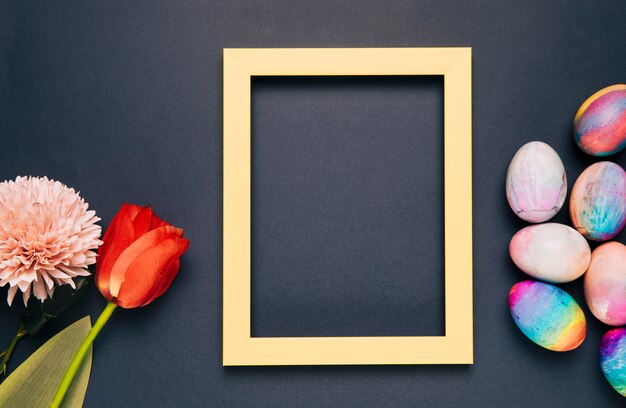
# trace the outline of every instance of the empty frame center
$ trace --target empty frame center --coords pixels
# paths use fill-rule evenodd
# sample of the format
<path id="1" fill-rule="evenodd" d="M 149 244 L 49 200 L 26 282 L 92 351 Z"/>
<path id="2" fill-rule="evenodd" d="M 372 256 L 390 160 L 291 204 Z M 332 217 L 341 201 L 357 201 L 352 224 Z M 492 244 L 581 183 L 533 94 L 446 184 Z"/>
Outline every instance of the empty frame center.
<path id="1" fill-rule="evenodd" d="M 251 292 L 252 304 L 251 333 L 253 337 L 365 336 L 439 336 L 445 334 L 444 298 L 443 173 L 443 76 L 269 77 L 252 78 L 251 183 Z"/>

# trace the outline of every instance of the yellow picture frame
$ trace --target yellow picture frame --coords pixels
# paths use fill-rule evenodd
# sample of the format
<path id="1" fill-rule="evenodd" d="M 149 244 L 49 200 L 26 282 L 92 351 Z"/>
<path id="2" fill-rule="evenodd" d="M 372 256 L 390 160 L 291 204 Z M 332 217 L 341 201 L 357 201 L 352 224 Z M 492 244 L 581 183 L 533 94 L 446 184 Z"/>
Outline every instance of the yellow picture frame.
<path id="1" fill-rule="evenodd" d="M 473 364 L 472 236 L 471 48 L 322 48 L 316 49 L 224 49 L 223 198 L 223 366 L 287 365 L 440 364 Z M 262 338 L 251 335 L 251 76 L 328 76 L 351 76 L 358 75 L 441 75 L 444 79 L 444 134 L 445 332 L 444 336 L 310 337 L 280 337 Z"/>

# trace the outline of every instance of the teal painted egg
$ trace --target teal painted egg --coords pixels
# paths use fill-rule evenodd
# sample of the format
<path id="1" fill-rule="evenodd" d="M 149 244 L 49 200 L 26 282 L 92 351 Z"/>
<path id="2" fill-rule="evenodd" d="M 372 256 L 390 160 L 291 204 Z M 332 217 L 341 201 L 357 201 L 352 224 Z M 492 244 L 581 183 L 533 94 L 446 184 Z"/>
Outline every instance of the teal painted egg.
<path id="1" fill-rule="evenodd" d="M 611 162 L 605 161 L 593 164 L 583 171 L 573 186 L 570 198 L 570 215 L 574 228 L 589 240 L 604 241 L 616 236 L 622 229 L 626 223 L 626 173 L 621 166 Z"/>

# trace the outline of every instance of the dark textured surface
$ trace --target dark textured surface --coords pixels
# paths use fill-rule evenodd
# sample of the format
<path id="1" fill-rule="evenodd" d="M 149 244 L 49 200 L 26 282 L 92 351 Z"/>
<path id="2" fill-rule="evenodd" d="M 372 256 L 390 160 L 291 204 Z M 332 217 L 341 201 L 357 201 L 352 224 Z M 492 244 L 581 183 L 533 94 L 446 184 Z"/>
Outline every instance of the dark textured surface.
<path id="1" fill-rule="evenodd" d="M 559 354 L 540 349 L 524 338 L 510 318 L 506 301 L 509 288 L 524 276 L 510 262 L 506 249 L 511 235 L 525 224 L 509 212 L 502 187 L 508 161 L 522 143 L 536 138 L 550 143 L 563 157 L 570 184 L 591 160 L 576 149 L 569 128 L 575 110 L 587 96 L 604 86 L 625 81 L 626 4 L 620 0 L 535 2 L 497 1 L 240 1 L 0 2 L 0 180 L 20 174 L 47 174 L 79 189 L 107 224 L 122 201 L 151 204 L 162 217 L 184 228 L 192 243 L 179 275 L 168 294 L 143 310 L 118 311 L 97 341 L 86 407 L 147 406 L 283 407 L 300 406 L 474 407 L 479 406 L 619 406 L 624 403 L 603 378 L 597 361 L 600 336 L 607 328 L 589 316 L 589 339 L 575 352 Z M 474 366 L 221 368 L 221 100 L 222 47 L 337 47 L 342 46 L 473 46 L 475 362 Z M 422 261 L 433 271 L 442 266 L 424 246 L 441 244 L 435 222 L 441 211 L 425 201 L 411 183 L 441 194 L 431 183 L 439 175 L 438 141 L 419 143 L 407 132 L 419 123 L 435 135 L 438 119 L 424 121 L 437 98 L 426 84 L 368 84 L 282 82 L 267 82 L 254 91 L 264 105 L 255 104 L 255 183 L 256 236 L 268 238 L 255 244 L 255 332 L 270 335 L 313 333 L 423 333 L 437 328 L 442 322 L 399 310 L 404 306 L 418 308 L 423 299 L 411 298 L 411 289 L 425 295 L 411 271 Z M 94 318 L 105 303 L 94 290 L 37 338 L 25 339 L 19 346 L 13 367 L 56 331 L 88 312 Z M 7 343 L 18 323 L 17 312 L 0 301 L 0 343 Z M 301 134 L 301 144 L 290 138 L 305 128 L 319 135 L 338 135 L 318 146 Z M 277 205 L 292 209 L 279 199 L 305 204 L 287 212 L 283 223 L 265 213 Z M 314 170 L 331 182 L 327 187 L 302 185 Z M 393 202 L 383 190 L 396 174 L 401 175 Z M 407 150 L 384 140 L 386 130 L 397 131 Z M 579 302 L 583 301 L 580 281 L 565 286 Z M 300 320 L 294 313 L 315 300 L 328 302 L 307 311 Z M 425 269 L 418 273 L 439 291 L 437 278 Z M 402 105 L 397 111 L 389 104 L 415 100 L 417 113 Z M 367 319 L 358 314 L 358 304 L 375 306 Z M 358 222 L 349 206 L 373 217 Z M 312 265 L 292 266 L 307 255 Z M 330 260 L 334 262 L 322 271 L 312 268 Z M 562 211 L 555 220 L 568 222 L 568 215 Z M 385 297 L 398 288 L 399 296 L 388 301 Z M 302 165 L 284 174 L 279 167 Z M 381 268 L 394 269 L 385 281 Z M 358 201 L 348 189 L 368 197 Z M 613 159 L 626 165 L 623 152 Z M 335 99 L 339 112 L 326 106 Z M 328 218 L 315 211 L 315 206 L 328 212 Z M 346 240 L 344 249 L 329 246 Z M 429 180 L 416 176 L 422 168 Z M 347 208 L 333 206 L 345 199 Z M 355 268 L 367 261 L 372 268 Z M 442 312 L 433 304 L 432 315 Z"/>

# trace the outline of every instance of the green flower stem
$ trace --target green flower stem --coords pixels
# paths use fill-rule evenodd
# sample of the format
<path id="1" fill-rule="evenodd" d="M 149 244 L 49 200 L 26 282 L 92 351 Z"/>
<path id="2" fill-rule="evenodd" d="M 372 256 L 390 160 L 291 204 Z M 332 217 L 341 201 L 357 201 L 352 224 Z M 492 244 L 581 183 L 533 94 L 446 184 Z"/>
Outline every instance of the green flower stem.
<path id="1" fill-rule="evenodd" d="M 8 362 L 12 355 L 17 344 L 19 340 L 27 335 L 27 332 L 22 324 L 20 326 L 10 345 L 8 349 L 0 353 L 0 357 L 4 356 L 0 365 L 0 375 L 5 375 L 7 370 L 7 366 Z"/>
<path id="2" fill-rule="evenodd" d="M 58 387 L 56 392 L 50 405 L 50 408 L 59 408 L 66 394 L 90 347 L 102 328 L 110 318 L 117 305 L 109 302 L 89 332 L 77 351 L 66 372 Z"/>

